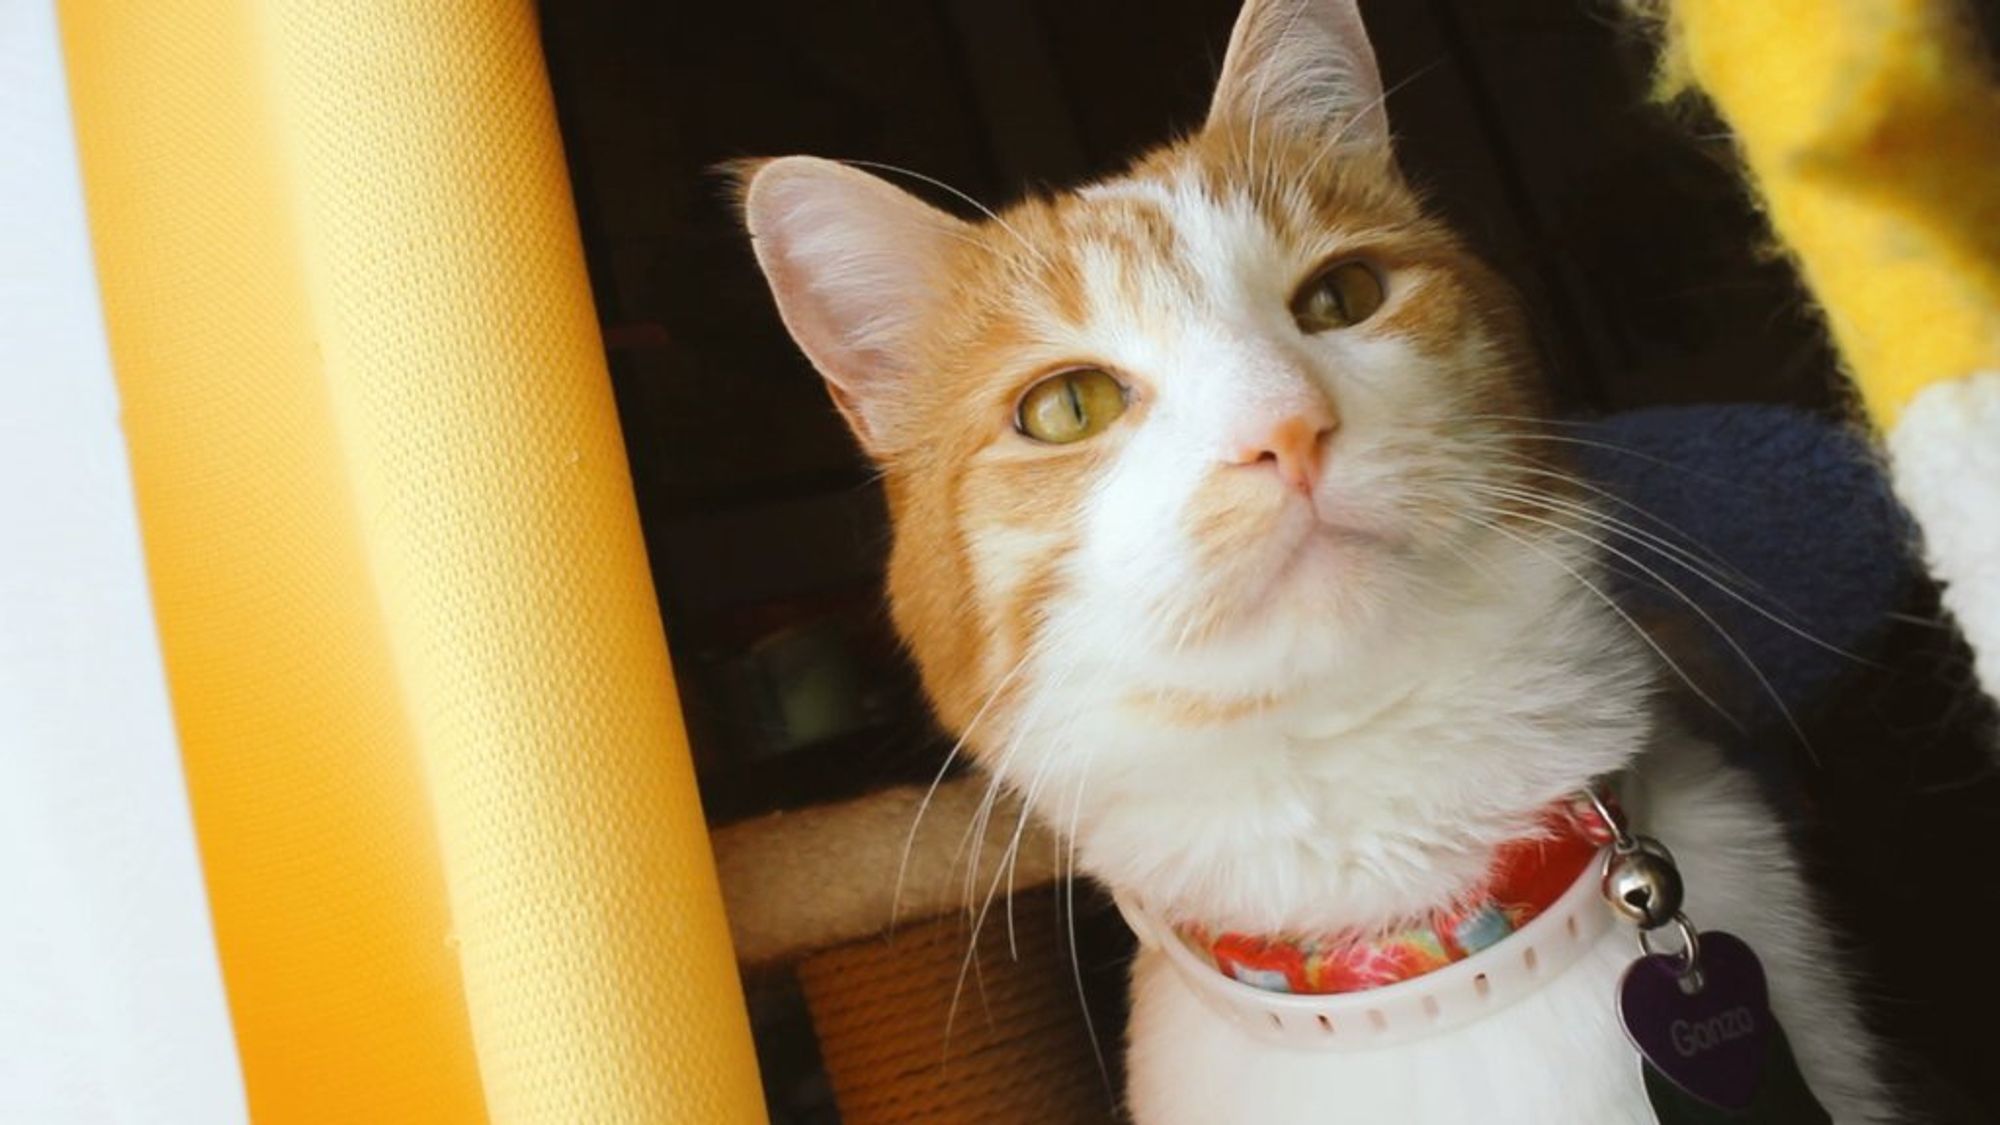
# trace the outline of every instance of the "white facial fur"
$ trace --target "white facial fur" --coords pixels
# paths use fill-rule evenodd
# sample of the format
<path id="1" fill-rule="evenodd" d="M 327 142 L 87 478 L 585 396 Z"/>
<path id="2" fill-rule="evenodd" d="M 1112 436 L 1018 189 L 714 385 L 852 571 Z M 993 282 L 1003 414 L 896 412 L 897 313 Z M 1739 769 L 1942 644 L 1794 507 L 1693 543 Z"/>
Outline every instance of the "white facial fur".
<path id="1" fill-rule="evenodd" d="M 1523 830 L 1543 803 L 1630 753 L 1645 722 L 1647 669 L 1614 617 L 1610 624 L 1569 570 L 1585 564 L 1575 544 L 1484 528 L 1480 497 L 1454 482 L 1466 476 L 1500 478 L 1506 466 L 1471 394 L 1492 342 L 1472 334 L 1441 355 L 1370 325 L 1305 336 L 1287 304 L 1297 280 L 1356 241 L 1340 229 L 1287 245 L 1246 200 L 1213 197 L 1190 182 L 1102 189 L 1146 192 L 1172 219 L 1181 270 L 1131 278 L 1132 262 L 1106 255 L 1086 260 L 1084 324 L 1044 324 L 1050 355 L 1085 355 L 1139 383 L 1138 402 L 1072 525 L 1079 539 L 1026 668 L 1024 701 L 984 732 L 985 764 L 1077 843 L 1083 868 L 1172 914 L 1238 928 L 1370 926 L 1427 909 L 1477 879 L 1496 841 Z M 1217 572 L 1188 527 L 1201 488 L 1217 473 L 1256 474 L 1282 512 L 1242 564 Z M 1309 503 L 1258 467 L 1229 464 L 1244 439 L 1315 399 L 1330 402 L 1340 418 Z M 982 587 L 1005 593 L 1024 581 L 1050 538 L 1008 530 L 973 537 Z M 1189 695 L 1206 700 L 1271 699 L 1240 718 L 1189 728 L 1146 701 Z M 1424 284 L 1422 273 L 1386 271 L 1385 321 Z M 1226 625 L 1191 640 L 1189 625 L 1221 604 Z"/>

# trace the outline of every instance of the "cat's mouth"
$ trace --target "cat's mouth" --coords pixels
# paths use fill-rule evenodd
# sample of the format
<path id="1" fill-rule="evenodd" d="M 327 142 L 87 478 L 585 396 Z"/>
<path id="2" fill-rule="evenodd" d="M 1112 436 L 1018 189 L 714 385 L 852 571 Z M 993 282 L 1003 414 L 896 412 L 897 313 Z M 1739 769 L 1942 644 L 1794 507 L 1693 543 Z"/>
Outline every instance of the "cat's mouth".
<path id="1" fill-rule="evenodd" d="M 1307 541 L 1317 538 L 1351 549 L 1387 551 L 1397 548 L 1401 541 L 1385 530 L 1365 525 L 1357 521 L 1343 522 L 1330 521 L 1322 517 L 1316 523 Z"/>
<path id="2" fill-rule="evenodd" d="M 1309 538 L 1319 536 L 1353 548 L 1384 550 L 1394 549 L 1403 545 L 1404 538 L 1390 531 L 1380 513 L 1367 511 L 1349 495 L 1337 490 L 1322 487 L 1316 491 L 1308 502 L 1312 519 Z"/>
<path id="3" fill-rule="evenodd" d="M 1401 548 L 1398 537 L 1351 516 L 1331 520 L 1316 509 L 1309 515 L 1302 511 L 1295 520 L 1287 520 L 1279 535 L 1286 541 L 1278 545 L 1262 581 L 1251 581 L 1246 606 L 1293 610 L 1295 600 L 1302 597 L 1317 603 L 1335 590 L 1352 587 L 1361 575 Z"/>
<path id="4" fill-rule="evenodd" d="M 1251 638 L 1278 624 L 1288 628 L 1306 620 L 1335 621 L 1356 603 L 1357 594 L 1397 547 L 1395 537 L 1358 522 L 1328 522 L 1302 501 L 1288 505 L 1253 535 L 1238 537 L 1233 550 L 1215 550 L 1204 561 L 1202 580 L 1192 586 L 1178 585 L 1160 590 L 1156 607 L 1174 624 L 1175 645 Z"/>

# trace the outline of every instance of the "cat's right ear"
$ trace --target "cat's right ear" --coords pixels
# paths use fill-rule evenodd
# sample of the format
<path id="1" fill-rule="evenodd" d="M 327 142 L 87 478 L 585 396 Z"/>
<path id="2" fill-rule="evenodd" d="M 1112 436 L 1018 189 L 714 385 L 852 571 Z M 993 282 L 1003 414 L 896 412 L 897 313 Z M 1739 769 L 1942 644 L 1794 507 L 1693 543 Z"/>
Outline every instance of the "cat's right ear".
<path id="1" fill-rule="evenodd" d="M 923 317 L 943 294 L 945 265 L 952 242 L 967 236 L 967 225 L 876 177 L 830 160 L 787 156 L 737 168 L 744 218 L 758 260 L 790 335 L 828 383 L 835 402 L 866 449 L 877 453 L 893 442 L 903 399 L 902 384 L 917 373 L 915 333 Z"/>
<path id="2" fill-rule="evenodd" d="M 1208 118 L 1210 126 L 1225 124 L 1252 129 L 1276 127 L 1308 136 L 1334 138 L 1360 148 L 1386 148 L 1389 137 L 1383 90 L 1374 51 L 1361 20 L 1357 0 L 1245 0 L 1230 39 Z"/>

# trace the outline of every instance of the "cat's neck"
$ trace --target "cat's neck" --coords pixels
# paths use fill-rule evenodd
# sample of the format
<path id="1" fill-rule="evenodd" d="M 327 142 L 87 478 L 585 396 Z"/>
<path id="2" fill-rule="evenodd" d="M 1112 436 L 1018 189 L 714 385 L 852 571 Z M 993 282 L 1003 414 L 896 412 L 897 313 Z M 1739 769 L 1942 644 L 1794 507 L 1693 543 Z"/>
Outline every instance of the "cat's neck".
<path id="1" fill-rule="evenodd" d="M 1070 728 L 1074 738 L 1127 744 L 1117 754 L 1070 746 L 1064 755 L 1118 765 L 1079 772 L 1073 801 L 1063 777 L 1048 789 L 1059 802 L 1037 801 L 1062 831 L 1074 831 L 1085 869 L 1173 919 L 1241 931 L 1322 931 L 1387 924 L 1446 904 L 1481 878 L 1496 846 L 1527 831 L 1549 801 L 1627 763 L 1650 736 L 1652 667 L 1624 619 L 1576 583 L 1550 582 L 1538 591 L 1512 587 L 1503 599 L 1470 607 L 1434 633 L 1380 646 L 1347 676 L 1331 675 L 1241 714 L 1190 725 L 1187 717 L 1127 705 Z"/>

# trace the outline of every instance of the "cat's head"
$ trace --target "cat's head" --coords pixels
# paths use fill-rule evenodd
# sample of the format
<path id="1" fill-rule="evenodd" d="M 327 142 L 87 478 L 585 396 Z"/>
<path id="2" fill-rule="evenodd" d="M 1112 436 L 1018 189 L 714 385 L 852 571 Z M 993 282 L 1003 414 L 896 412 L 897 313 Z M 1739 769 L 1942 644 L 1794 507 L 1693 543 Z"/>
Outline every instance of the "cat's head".
<path id="1" fill-rule="evenodd" d="M 879 177 L 829 161 L 793 156 L 756 165 L 745 185 L 746 222 L 785 323 L 883 474 L 896 533 L 889 580 L 894 614 L 946 725 L 1018 731 L 1038 706 L 1066 721 L 1091 699 L 1107 713 L 1126 707 L 1167 727 L 1215 724 L 1273 705 L 1301 685 L 1364 681 L 1449 609 L 1483 542 L 1508 533 L 1509 483 L 1539 470 L 1521 440 L 1542 400 L 1520 312 L 1510 291 L 1424 208 L 1395 166 L 1377 66 L 1352 0 L 1250 0 L 1237 25 L 1205 125 L 1110 178 L 969 223 L 936 210 Z"/>

